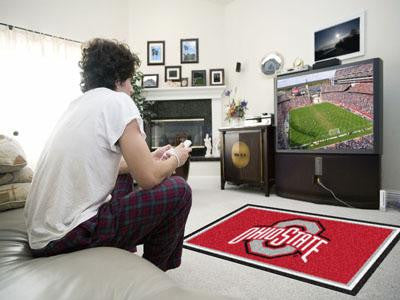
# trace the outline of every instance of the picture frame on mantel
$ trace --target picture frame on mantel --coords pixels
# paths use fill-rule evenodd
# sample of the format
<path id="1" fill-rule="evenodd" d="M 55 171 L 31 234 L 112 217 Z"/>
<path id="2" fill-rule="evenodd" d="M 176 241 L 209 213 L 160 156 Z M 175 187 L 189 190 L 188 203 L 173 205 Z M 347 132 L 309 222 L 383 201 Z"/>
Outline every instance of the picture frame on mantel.
<path id="1" fill-rule="evenodd" d="M 142 83 L 142 87 L 145 88 L 158 88 L 159 82 L 159 74 L 144 74 L 143 76 Z"/>
<path id="2" fill-rule="evenodd" d="M 181 81 L 181 66 L 165 66 L 165 82 L 170 81 Z"/>
<path id="3" fill-rule="evenodd" d="M 195 38 L 191 39 L 181 39 L 180 42 L 181 47 L 180 51 L 181 55 L 181 64 L 190 63 L 198 63 L 199 61 L 199 40 L 198 38 Z"/>
<path id="4" fill-rule="evenodd" d="M 209 71 L 210 85 L 213 86 L 224 85 L 224 69 L 210 69 Z"/>
<path id="5" fill-rule="evenodd" d="M 147 65 L 164 65 L 165 63 L 165 41 L 148 41 L 147 44 Z"/>
<path id="6" fill-rule="evenodd" d="M 192 86 L 206 86 L 206 70 L 192 70 L 192 74 L 191 83 Z"/>

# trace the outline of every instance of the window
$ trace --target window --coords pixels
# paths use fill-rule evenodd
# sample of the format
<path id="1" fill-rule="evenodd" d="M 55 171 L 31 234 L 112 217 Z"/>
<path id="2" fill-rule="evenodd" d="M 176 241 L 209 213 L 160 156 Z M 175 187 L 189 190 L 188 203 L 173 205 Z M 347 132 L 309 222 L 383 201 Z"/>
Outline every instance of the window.
<path id="1" fill-rule="evenodd" d="M 78 65 L 80 58 L 80 43 L 71 42 L 60 39 L 16 29 L 11 30 L 5 26 L 0 26 L 0 80 L 1 84 L 0 93 L 0 134 L 11 136 L 15 130 L 19 132 L 17 139 L 25 151 L 29 165 L 34 168 L 46 141 L 59 118 L 71 101 L 78 97 L 81 93 L 80 88 L 80 71 Z"/>

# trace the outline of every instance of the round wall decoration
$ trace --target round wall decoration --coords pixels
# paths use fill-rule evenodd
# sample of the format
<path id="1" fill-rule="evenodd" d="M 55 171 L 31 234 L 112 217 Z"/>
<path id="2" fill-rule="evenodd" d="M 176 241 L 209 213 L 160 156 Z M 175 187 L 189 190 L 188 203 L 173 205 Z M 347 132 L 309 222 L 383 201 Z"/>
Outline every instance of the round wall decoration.
<path id="1" fill-rule="evenodd" d="M 261 71 L 266 75 L 274 75 L 283 68 L 283 58 L 280 54 L 276 52 L 272 52 L 265 56 L 261 61 Z"/>

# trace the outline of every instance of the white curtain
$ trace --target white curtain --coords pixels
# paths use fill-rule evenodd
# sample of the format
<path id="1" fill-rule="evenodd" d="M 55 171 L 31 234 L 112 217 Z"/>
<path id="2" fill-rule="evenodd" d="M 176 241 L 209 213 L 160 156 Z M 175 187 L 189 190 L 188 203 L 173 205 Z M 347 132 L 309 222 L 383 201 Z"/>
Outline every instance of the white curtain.
<path id="1" fill-rule="evenodd" d="M 9 30 L 8 27 L 0 25 L 0 133 L 11 137 L 15 130 L 20 133 L 16 138 L 22 146 L 27 156 L 28 164 L 34 169 L 43 147 L 57 121 L 72 100 L 78 97 L 81 93 L 79 84 L 80 78 L 78 63 L 80 59 L 80 44 L 25 31 L 16 29 Z"/>

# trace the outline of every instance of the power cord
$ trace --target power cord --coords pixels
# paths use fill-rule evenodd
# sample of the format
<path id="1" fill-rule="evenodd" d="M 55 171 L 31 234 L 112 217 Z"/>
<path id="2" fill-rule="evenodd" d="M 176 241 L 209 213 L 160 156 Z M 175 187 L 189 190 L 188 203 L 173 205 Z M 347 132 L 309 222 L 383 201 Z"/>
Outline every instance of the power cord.
<path id="1" fill-rule="evenodd" d="M 353 208 L 355 208 L 344 201 L 338 198 L 331 189 L 327 188 L 321 181 L 319 177 L 317 177 L 317 182 L 321 187 L 330 192 L 335 199 L 341 203 L 349 207 Z"/>

